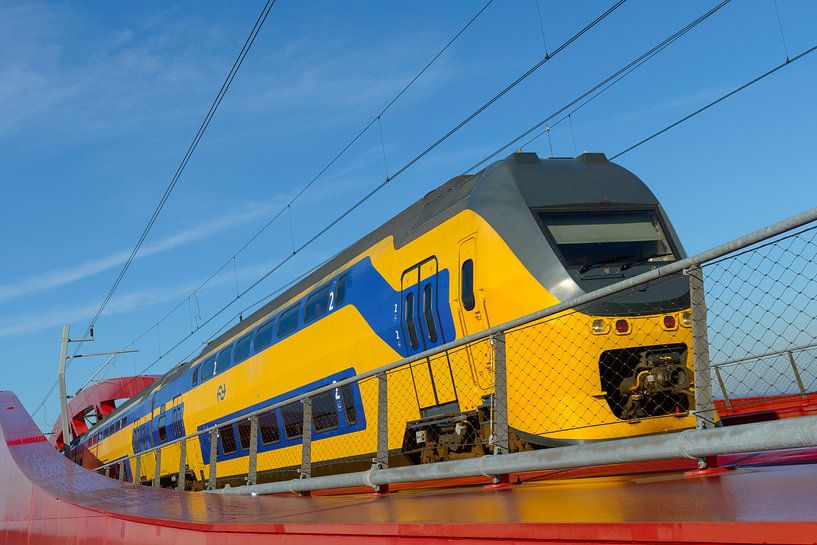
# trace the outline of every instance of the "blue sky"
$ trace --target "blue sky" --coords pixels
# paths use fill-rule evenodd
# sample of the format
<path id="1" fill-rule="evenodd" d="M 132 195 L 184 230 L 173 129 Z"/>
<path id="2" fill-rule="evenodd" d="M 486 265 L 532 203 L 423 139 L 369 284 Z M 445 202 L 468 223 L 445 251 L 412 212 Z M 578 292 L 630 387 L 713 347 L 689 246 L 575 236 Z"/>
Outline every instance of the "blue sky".
<path id="1" fill-rule="evenodd" d="M 20 3 L 0 3 L 0 187 L 3 266 L 0 270 L 0 342 L 6 371 L 0 388 L 15 391 L 32 410 L 55 379 L 61 323 L 68 322 L 78 336 L 92 317 L 165 188 L 260 9 L 262 2 Z M 96 330 L 98 340 L 85 350 L 113 350 L 126 345 L 192 292 L 323 167 L 480 7 L 483 2 L 298 2 L 279 0 L 183 177 Z M 817 54 L 806 58 L 686 124 L 622 157 L 618 162 L 644 179 L 663 203 L 691 254 L 814 205 Z M 230 315 L 328 257 L 713 6 L 716 2 L 631 0 L 407 172 L 154 367 L 165 371 L 225 324 Z M 566 157 L 584 149 L 612 154 L 786 59 L 773 0 L 735 1 L 577 114 L 552 132 L 553 154 Z M 391 173 L 531 66 L 544 52 L 535 0 L 497 0 L 382 119 L 386 163 Z M 107 375 L 137 373 L 214 311 L 291 251 L 289 217 L 285 214 L 198 294 L 197 307 L 187 303 L 136 344 L 141 353 L 122 357 Z M 385 177 L 379 131 L 371 130 L 291 208 L 295 243 L 300 245 Z M 539 0 L 546 41 L 551 50 L 613 3 Z M 808 1 L 778 0 L 789 55 L 817 44 L 817 4 Z M 100 362 L 78 360 L 69 370 L 69 391 L 80 386 Z M 57 398 L 53 396 L 36 420 L 49 429 L 57 414 Z M 549 142 L 541 137 L 529 149 L 549 156 Z"/>

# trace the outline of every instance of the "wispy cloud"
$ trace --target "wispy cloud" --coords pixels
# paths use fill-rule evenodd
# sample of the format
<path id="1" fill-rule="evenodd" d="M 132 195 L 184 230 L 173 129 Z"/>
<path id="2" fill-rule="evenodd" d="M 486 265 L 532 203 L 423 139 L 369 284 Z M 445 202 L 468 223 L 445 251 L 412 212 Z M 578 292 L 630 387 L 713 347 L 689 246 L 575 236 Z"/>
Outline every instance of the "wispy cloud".
<path id="1" fill-rule="evenodd" d="M 0 319 L 0 338 L 26 334 L 56 327 L 62 324 L 79 322 L 91 318 L 98 308 L 97 304 L 90 303 L 58 308 Z M 114 297 L 106 310 L 107 317 L 134 313 L 167 303 L 178 303 L 192 294 L 200 286 L 201 278 L 173 286 L 155 287 L 125 292 Z M 266 262 L 241 267 L 234 273 L 231 269 L 214 277 L 197 291 L 197 297 L 210 303 L 211 308 L 219 308 L 234 299 L 234 282 L 238 281 L 243 287 L 259 278 L 279 262 Z M 193 308 L 181 307 L 180 314 L 176 317 L 175 326 L 181 320 L 189 320 L 193 324 L 207 319 L 210 315 L 204 314 L 196 316 L 199 311 Z M 304 268 L 303 264 L 291 264 L 281 269 L 275 278 L 289 278 L 296 272 Z M 313 263 L 323 256 L 308 253 L 302 257 Z M 247 300 L 243 298 L 237 308 L 249 304 L 255 295 L 248 295 Z M 274 281 L 274 284 L 283 286 L 286 282 Z M 140 332 L 132 331 L 134 335 Z"/>
<path id="2" fill-rule="evenodd" d="M 82 6 L 72 10 L 56 5 L 35 3 L 27 5 L 0 4 L 0 113 L 0 138 L 37 143 L 47 134 L 50 145 L 59 140 L 70 143 L 157 130 L 157 126 L 187 126 L 198 121 L 215 92 L 236 48 L 236 36 L 245 30 L 194 17 L 179 18 L 170 7 L 142 20 L 124 19 L 122 27 L 98 32 Z M 269 29 L 253 50 L 252 62 L 242 69 L 238 85 L 233 86 L 219 116 L 256 116 L 263 112 L 278 120 L 285 117 L 299 120 L 290 129 L 313 130 L 316 125 L 339 124 L 377 113 L 433 52 L 435 40 L 419 34 L 398 38 L 377 50 L 320 36 L 282 42 Z M 420 98 L 457 75 L 449 57 L 443 56 L 402 101 Z"/>
<path id="3" fill-rule="evenodd" d="M 283 199 L 263 204 L 253 202 L 220 217 L 210 218 L 206 221 L 171 234 L 151 243 L 144 245 L 137 258 L 144 258 L 179 248 L 185 245 L 210 238 L 215 235 L 269 216 L 282 207 Z M 0 285 L 0 303 L 61 287 L 95 275 L 124 264 L 130 254 L 130 250 L 123 250 L 104 256 L 64 268 L 34 275 L 6 284 Z"/>

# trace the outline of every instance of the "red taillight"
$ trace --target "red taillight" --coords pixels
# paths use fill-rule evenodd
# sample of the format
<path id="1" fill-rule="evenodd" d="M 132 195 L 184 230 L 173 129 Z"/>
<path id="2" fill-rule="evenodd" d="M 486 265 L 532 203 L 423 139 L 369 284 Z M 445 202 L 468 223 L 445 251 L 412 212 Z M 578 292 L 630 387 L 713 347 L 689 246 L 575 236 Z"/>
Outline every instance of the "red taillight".
<path id="1" fill-rule="evenodd" d="M 624 319 L 620 319 L 615 322 L 615 328 L 618 333 L 627 333 L 629 330 L 629 323 Z"/>
<path id="2" fill-rule="evenodd" d="M 663 317 L 663 324 L 666 329 L 675 329 L 676 325 L 676 321 L 675 317 L 670 315 L 667 315 Z"/>

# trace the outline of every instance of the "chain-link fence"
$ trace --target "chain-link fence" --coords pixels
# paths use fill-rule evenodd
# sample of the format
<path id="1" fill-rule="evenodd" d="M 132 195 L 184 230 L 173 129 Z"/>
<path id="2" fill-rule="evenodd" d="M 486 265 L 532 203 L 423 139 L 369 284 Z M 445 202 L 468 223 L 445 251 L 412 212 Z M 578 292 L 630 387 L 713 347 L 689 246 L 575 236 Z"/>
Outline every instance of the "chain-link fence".
<path id="1" fill-rule="evenodd" d="M 817 226 L 808 226 L 773 240 L 702 265 L 706 288 L 706 301 L 709 317 L 710 352 L 715 383 L 713 389 L 726 408 L 757 403 L 759 398 L 803 396 L 817 389 L 817 279 Z"/>
<path id="2" fill-rule="evenodd" d="M 141 484 L 196 490 L 338 475 L 588 443 L 722 425 L 716 407 L 731 411 L 771 400 L 807 398 L 817 387 L 817 225 L 793 218 L 790 222 L 662 268 L 657 262 L 650 272 L 435 349 L 196 431 L 188 436 L 99 467 L 108 476 Z"/>

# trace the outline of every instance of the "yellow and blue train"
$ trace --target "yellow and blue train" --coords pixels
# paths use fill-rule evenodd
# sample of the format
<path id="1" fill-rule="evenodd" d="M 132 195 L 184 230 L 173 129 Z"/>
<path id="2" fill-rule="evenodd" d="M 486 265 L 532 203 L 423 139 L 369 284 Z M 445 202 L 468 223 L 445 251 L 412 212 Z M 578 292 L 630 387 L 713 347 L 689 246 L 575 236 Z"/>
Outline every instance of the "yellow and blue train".
<path id="1" fill-rule="evenodd" d="M 76 460 L 89 467 L 118 460 L 307 392 L 572 298 L 685 256 L 680 242 L 655 195 L 635 175 L 594 152 L 571 158 L 540 159 L 535 153 L 517 152 L 473 175 L 454 177 L 318 268 L 280 296 L 208 344 L 196 359 L 179 365 L 73 442 Z M 689 290 L 684 278 L 668 278 L 656 285 L 570 311 L 507 335 L 508 415 L 513 450 L 656 433 L 694 427 Z M 394 371 L 389 380 L 389 450 L 392 464 L 425 462 L 481 454 L 489 449 L 488 411 L 493 390 L 490 355 L 485 346 L 475 345 Z M 337 465 L 370 465 L 377 439 L 377 381 L 367 381 L 338 388 L 312 400 L 313 475 L 340 470 Z M 300 463 L 303 405 L 294 403 L 258 416 L 258 481 L 291 477 Z M 247 471 L 251 424 L 246 420 L 219 428 L 217 450 L 218 483 L 241 483 Z M 188 478 L 195 488 L 206 480 L 210 458 L 210 435 L 204 433 L 187 447 Z M 178 445 L 162 452 L 160 473 L 166 482 L 178 474 Z M 128 480 L 139 481 L 154 477 L 154 456 L 143 456 L 138 476 L 132 459 L 125 467 Z"/>

